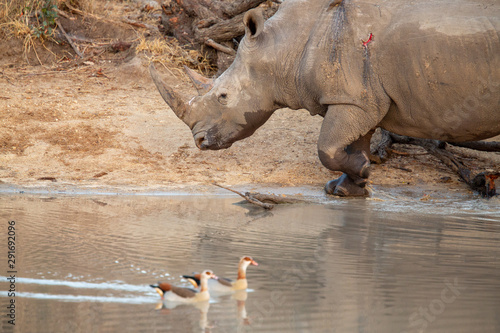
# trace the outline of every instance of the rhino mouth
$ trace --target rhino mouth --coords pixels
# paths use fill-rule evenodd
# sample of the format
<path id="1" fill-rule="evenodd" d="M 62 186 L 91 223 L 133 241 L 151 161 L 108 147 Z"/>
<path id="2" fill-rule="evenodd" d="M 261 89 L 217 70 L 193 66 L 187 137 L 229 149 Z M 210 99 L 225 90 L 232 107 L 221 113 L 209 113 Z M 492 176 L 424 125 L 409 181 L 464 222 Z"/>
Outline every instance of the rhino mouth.
<path id="1" fill-rule="evenodd" d="M 229 142 L 224 142 L 224 143 L 219 140 L 217 140 L 208 134 L 207 131 L 202 131 L 198 132 L 193 135 L 196 146 L 201 150 L 217 150 L 229 148 L 229 147 L 233 144 Z"/>

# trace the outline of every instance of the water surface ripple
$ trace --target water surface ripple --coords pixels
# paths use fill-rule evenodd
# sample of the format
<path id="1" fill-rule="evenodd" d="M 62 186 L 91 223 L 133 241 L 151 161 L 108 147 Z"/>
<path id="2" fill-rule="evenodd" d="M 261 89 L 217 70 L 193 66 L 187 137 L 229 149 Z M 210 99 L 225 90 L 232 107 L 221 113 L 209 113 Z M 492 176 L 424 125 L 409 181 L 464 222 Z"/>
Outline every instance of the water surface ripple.
<path id="1" fill-rule="evenodd" d="M 372 199 L 323 200 L 319 203 L 280 206 L 269 212 L 239 203 L 240 198 L 219 196 L 62 196 L 1 194 L 0 199 L 0 214 L 2 221 L 15 220 L 17 229 L 16 332 L 487 332 L 500 332 L 500 214 L 498 201 L 469 196 L 425 200 L 387 189 Z M 238 259 L 243 255 L 252 256 L 260 265 L 248 267 L 249 290 L 231 294 L 213 294 L 210 303 L 194 305 L 160 304 L 158 295 L 148 285 L 161 280 L 189 287 L 182 274 L 211 269 L 219 276 L 235 278 Z M 0 287 L 7 289 L 6 273 L 0 274 Z M 8 301 L 6 292 L 0 300 Z"/>

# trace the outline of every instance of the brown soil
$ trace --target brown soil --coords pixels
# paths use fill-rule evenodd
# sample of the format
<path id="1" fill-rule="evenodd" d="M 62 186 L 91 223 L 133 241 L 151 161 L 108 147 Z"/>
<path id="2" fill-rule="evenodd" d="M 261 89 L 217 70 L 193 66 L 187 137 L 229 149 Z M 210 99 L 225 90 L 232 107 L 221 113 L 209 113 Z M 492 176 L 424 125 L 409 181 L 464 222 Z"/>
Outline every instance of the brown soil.
<path id="1" fill-rule="evenodd" d="M 46 66 L 39 66 L 36 55 L 31 51 L 27 57 L 23 54 L 22 40 L 0 40 L 0 179 L 3 183 L 29 187 L 74 185 L 79 187 L 116 186 L 141 188 L 146 190 L 208 184 L 214 181 L 226 185 L 258 184 L 276 186 L 303 186 L 310 185 L 320 188 L 329 180 L 340 175 L 324 168 L 317 157 L 316 143 L 322 118 L 311 117 L 307 111 L 280 110 L 250 138 L 236 143 L 230 149 L 219 151 L 201 151 L 196 148 L 189 130 L 164 103 L 149 76 L 145 58 L 135 54 L 133 48 L 120 52 L 95 48 L 85 62 L 73 60 L 75 56 L 69 45 L 37 44 L 38 57 Z M 442 184 L 447 189 L 457 188 L 467 192 L 466 187 L 457 176 L 421 148 L 409 146 L 395 146 L 397 150 L 405 154 L 394 154 L 386 164 L 373 166 L 371 180 L 374 185 L 413 185 Z M 89 39 L 102 38 L 133 42 L 143 30 L 124 24 L 101 22 L 75 15 L 76 21 L 64 20 L 66 30 Z M 465 163 L 477 172 L 500 166 L 500 154 L 491 153 L 486 160 L 483 155 L 472 158 L 465 155 Z M 165 71 L 165 80 L 186 94 L 195 94 L 195 90 L 186 78 L 177 71 Z M 140 3 L 132 9 L 140 13 Z M 468 150 L 456 149 L 461 155 Z"/>

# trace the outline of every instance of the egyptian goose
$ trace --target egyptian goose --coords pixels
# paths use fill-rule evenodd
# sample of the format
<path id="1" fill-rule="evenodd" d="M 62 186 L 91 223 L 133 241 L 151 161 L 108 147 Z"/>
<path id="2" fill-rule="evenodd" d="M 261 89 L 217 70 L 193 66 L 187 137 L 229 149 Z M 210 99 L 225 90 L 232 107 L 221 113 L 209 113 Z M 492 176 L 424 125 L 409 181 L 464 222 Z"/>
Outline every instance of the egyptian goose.
<path id="1" fill-rule="evenodd" d="M 210 297 L 208 289 L 208 279 L 217 279 L 213 272 L 209 270 L 205 270 L 200 275 L 200 291 L 193 290 L 193 289 L 174 286 L 169 283 L 158 283 L 158 285 L 149 285 L 156 290 L 163 300 L 171 302 L 193 303 L 195 302 L 208 301 Z"/>
<path id="2" fill-rule="evenodd" d="M 222 277 L 218 277 L 215 281 L 210 280 L 208 284 L 210 290 L 214 291 L 223 292 L 242 290 L 247 289 L 248 283 L 246 277 L 246 270 L 249 265 L 253 265 L 258 266 L 258 263 L 248 256 L 245 256 L 240 259 L 238 267 L 238 273 L 237 280 L 233 280 Z M 189 280 L 196 287 L 195 283 L 199 283 L 200 279 L 200 274 L 196 274 L 192 276 L 184 275 L 182 276 Z"/>

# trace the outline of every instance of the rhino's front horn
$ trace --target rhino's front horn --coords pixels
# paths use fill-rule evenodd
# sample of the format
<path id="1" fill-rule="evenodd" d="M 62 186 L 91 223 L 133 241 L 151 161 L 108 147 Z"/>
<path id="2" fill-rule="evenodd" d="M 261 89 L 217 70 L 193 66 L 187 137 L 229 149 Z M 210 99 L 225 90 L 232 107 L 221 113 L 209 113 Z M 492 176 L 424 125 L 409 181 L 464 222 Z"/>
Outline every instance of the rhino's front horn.
<path id="1" fill-rule="evenodd" d="M 158 72 L 152 63 L 149 67 L 151 76 L 153 80 L 161 95 L 165 101 L 179 118 L 185 122 L 186 122 L 186 116 L 188 112 L 189 108 L 188 106 L 181 97 L 181 96 L 163 82 Z"/>

